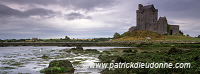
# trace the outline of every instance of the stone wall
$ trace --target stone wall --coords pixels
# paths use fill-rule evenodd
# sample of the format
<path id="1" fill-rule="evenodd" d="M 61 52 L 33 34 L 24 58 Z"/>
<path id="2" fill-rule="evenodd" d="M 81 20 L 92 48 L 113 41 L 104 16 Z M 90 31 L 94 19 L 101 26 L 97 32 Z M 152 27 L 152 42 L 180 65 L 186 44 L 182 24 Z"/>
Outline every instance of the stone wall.
<path id="1" fill-rule="evenodd" d="M 134 27 L 129 28 L 129 31 L 135 31 L 136 27 L 137 26 L 132 26 Z"/>
<path id="2" fill-rule="evenodd" d="M 179 25 L 170 25 L 170 30 L 173 36 L 174 33 L 175 34 L 179 33 Z"/>

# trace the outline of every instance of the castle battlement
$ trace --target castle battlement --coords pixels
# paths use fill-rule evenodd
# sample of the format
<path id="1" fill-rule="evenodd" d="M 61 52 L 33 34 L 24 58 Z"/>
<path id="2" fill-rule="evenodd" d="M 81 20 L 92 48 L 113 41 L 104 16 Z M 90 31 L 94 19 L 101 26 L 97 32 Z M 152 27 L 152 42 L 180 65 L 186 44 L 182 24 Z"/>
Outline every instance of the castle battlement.
<path id="1" fill-rule="evenodd" d="M 138 5 L 138 10 L 136 10 L 137 15 L 136 16 L 136 26 L 131 27 L 129 30 L 130 31 L 136 31 L 143 30 L 157 32 L 161 34 L 175 34 L 179 33 L 179 26 L 177 25 L 168 25 L 167 18 L 165 17 L 159 17 L 159 20 L 158 17 L 158 9 L 155 8 L 153 4 L 144 6 L 141 4 Z"/>

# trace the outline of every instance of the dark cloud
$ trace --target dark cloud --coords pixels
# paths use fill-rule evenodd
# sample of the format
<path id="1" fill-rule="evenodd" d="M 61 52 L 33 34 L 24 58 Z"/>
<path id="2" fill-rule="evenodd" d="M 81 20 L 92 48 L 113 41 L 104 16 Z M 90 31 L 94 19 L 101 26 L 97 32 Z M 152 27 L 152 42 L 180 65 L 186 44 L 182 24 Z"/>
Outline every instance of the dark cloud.
<path id="1" fill-rule="evenodd" d="M 167 16 L 175 18 L 179 19 L 177 18 L 195 18 L 195 19 L 200 17 L 199 12 L 200 10 L 196 8 L 200 8 L 200 0 L 180 0 L 182 1 L 177 0 L 171 1 L 173 0 L 159 0 L 161 1 L 156 0 L 152 0 L 151 3 L 153 3 L 157 9 L 160 9 L 158 10 L 162 13 L 159 14 L 163 14 L 159 16 Z"/>
<path id="2" fill-rule="evenodd" d="M 82 14 L 78 13 L 71 13 L 69 14 L 68 14 L 65 16 L 67 20 L 82 19 L 91 19 L 91 17 L 90 16 L 86 16 Z"/>
<path id="3" fill-rule="evenodd" d="M 0 4 L 0 17 L 7 16 L 15 16 L 20 14 L 21 12 L 17 10 L 15 10 L 11 8 L 4 5 Z"/>
<path id="4" fill-rule="evenodd" d="M 84 9 L 90 10 L 94 8 L 98 7 L 102 8 L 100 7 L 109 7 L 113 6 L 116 2 L 116 0 L 69 0 L 67 1 L 68 3 L 69 4 L 73 6 L 74 6 L 79 9 L 79 8 Z"/>
<path id="5" fill-rule="evenodd" d="M 169 0 L 163 0 L 161 1 L 153 0 L 151 1 L 154 5 L 158 5 L 155 7 L 160 8 L 164 8 L 161 10 L 170 11 L 183 11 L 191 9 L 196 9 L 196 7 L 200 7 L 199 3 L 200 1 L 198 0 L 183 0 L 179 1 L 177 0 L 173 1 Z"/>
<path id="6" fill-rule="evenodd" d="M 0 2 L 2 3 L 6 2 L 4 3 L 11 3 L 24 4 L 31 4 L 29 5 L 33 4 L 46 5 L 53 4 L 54 3 L 58 3 L 60 1 L 58 0 L 1 0 Z M 66 1 L 67 1 L 68 0 L 66 0 Z"/>
<path id="7" fill-rule="evenodd" d="M 36 5 L 34 4 L 46 6 L 49 5 L 59 5 L 61 6 L 70 8 L 71 7 L 75 9 L 88 10 L 92 10 L 97 7 L 101 7 L 99 8 L 106 7 L 110 7 L 114 5 L 116 5 L 114 4 L 118 1 L 116 0 L 1 0 L 0 2 L 5 3 L 14 3 L 21 4 Z"/>
<path id="8" fill-rule="evenodd" d="M 35 9 L 31 9 L 23 12 L 21 15 L 22 17 L 23 15 L 26 16 L 37 15 L 42 16 L 49 15 L 57 13 L 51 10 L 47 10 L 42 8 L 33 8 Z"/>
<path id="9" fill-rule="evenodd" d="M 50 16 L 57 13 L 58 12 L 54 12 L 54 11 L 41 8 L 38 8 L 30 9 L 26 11 L 22 11 L 16 10 L 4 5 L 0 4 L 0 16 L 2 17 L 7 16 L 22 17 L 37 16 Z"/>

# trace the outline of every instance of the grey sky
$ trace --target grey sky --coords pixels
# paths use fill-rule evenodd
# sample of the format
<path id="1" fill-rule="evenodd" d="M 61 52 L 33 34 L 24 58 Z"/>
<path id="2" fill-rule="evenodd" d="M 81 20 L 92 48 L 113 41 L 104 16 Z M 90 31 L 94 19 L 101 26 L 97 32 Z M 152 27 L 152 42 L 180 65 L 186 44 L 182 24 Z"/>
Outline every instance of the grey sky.
<path id="1" fill-rule="evenodd" d="M 198 0 L 141 0 L 0 0 L 0 39 L 11 39 L 15 38 L 17 39 L 37 37 L 40 38 L 63 38 L 64 36 L 68 36 L 71 38 L 84 38 L 107 37 L 112 37 L 115 32 L 121 33 L 128 31 L 129 28 L 136 25 L 135 18 L 136 20 L 136 11 L 139 4 L 147 5 L 148 3 L 153 4 L 159 11 L 159 16 L 166 16 L 169 24 L 180 25 L 180 29 L 186 34 L 188 34 L 192 36 L 196 36 L 200 34 L 200 26 L 199 22 L 200 18 L 199 11 L 200 13 L 200 1 Z"/>

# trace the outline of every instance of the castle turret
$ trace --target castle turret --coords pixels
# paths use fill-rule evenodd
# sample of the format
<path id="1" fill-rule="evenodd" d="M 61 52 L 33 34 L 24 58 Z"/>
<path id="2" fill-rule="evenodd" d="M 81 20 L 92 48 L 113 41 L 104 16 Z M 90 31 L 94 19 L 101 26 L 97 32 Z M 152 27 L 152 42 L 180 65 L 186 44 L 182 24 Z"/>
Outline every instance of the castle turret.
<path id="1" fill-rule="evenodd" d="M 138 7 L 139 10 L 141 10 L 143 6 L 142 4 L 139 4 Z"/>

